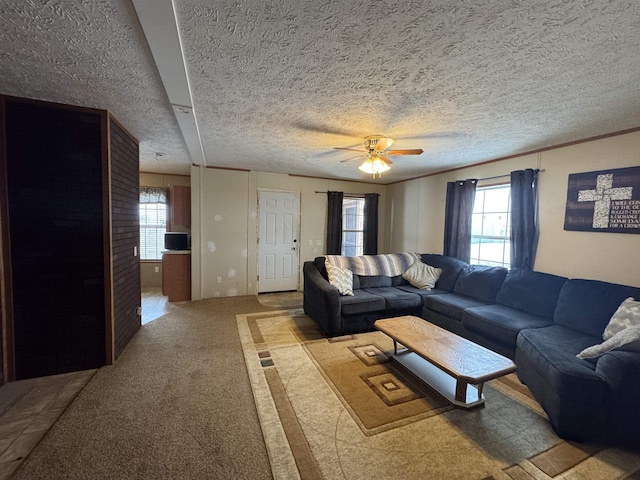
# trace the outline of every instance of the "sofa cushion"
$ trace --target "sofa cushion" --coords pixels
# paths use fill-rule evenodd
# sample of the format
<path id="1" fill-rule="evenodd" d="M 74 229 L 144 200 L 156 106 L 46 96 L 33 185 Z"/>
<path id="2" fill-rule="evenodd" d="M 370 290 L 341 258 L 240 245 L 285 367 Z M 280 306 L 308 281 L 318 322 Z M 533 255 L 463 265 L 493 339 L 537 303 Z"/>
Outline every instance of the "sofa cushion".
<path id="1" fill-rule="evenodd" d="M 355 290 L 353 296 L 348 296 L 340 297 L 341 313 L 344 315 L 351 315 L 365 313 L 376 312 L 385 310 L 386 306 L 385 299 L 379 296 L 363 290 Z"/>
<path id="2" fill-rule="evenodd" d="M 442 272 L 440 277 L 436 283 L 436 288 L 448 291 L 452 291 L 456 281 L 460 273 L 468 264 L 456 258 L 437 254 L 421 254 L 422 262 L 437 268 L 441 268 Z"/>
<path id="3" fill-rule="evenodd" d="M 552 320 L 560 290 L 568 278 L 520 268 L 514 268 L 509 270 L 496 298 L 497 302 L 508 307 Z"/>
<path id="4" fill-rule="evenodd" d="M 442 269 L 440 268 L 433 267 L 420 261 L 415 261 L 402 275 L 402 277 L 415 287 L 426 290 L 432 289 L 442 273 Z"/>
<path id="5" fill-rule="evenodd" d="M 603 333 L 603 339 L 607 340 L 628 327 L 640 325 L 640 302 L 631 297 L 629 297 L 623 301 L 609 321 Z"/>
<path id="6" fill-rule="evenodd" d="M 554 323 L 594 336 L 601 338 L 604 330 L 613 315 L 624 300 L 629 297 L 640 298 L 640 288 L 621 285 L 594 280 L 570 279 L 565 282 L 560 292 L 556 309 L 554 313 Z M 592 345 L 600 342 L 596 341 Z"/>
<path id="7" fill-rule="evenodd" d="M 502 267 L 495 267 L 480 265 L 469 265 L 462 270 L 453 288 L 453 292 L 459 294 L 468 296 L 489 303 L 494 303 L 498 292 L 503 284 L 507 273 L 507 269 Z"/>
<path id="8" fill-rule="evenodd" d="M 462 315 L 462 322 L 464 327 L 468 330 L 495 342 L 503 344 L 515 349 L 517 337 L 520 330 L 527 328 L 538 328 L 552 325 L 553 321 L 549 318 L 545 318 L 497 304 L 467 308 Z"/>
<path id="9" fill-rule="evenodd" d="M 378 288 L 373 288 L 365 290 L 368 292 L 384 298 L 386 309 L 409 309 L 421 306 L 422 300 L 420 296 L 416 294 L 407 292 L 394 287 L 380 287 Z"/>
<path id="10" fill-rule="evenodd" d="M 421 289 L 408 284 L 404 285 L 400 285 L 395 287 L 399 289 L 411 293 L 419 295 L 420 297 L 432 295 L 442 294 L 449 293 L 445 290 L 435 288 L 428 290 Z"/>
<path id="11" fill-rule="evenodd" d="M 534 367 L 552 390 L 561 398 L 565 398 L 577 403 L 597 405 L 601 405 L 604 401 L 608 391 L 607 383 L 595 372 L 595 363 L 585 360 L 578 359 L 575 355 L 587 347 L 599 341 L 599 337 L 578 332 L 560 325 L 553 325 L 548 327 L 522 330 L 518 336 L 516 360 L 520 357 L 525 356 L 528 364 Z"/>
<path id="12" fill-rule="evenodd" d="M 462 319 L 462 314 L 464 309 L 468 308 L 486 305 L 488 303 L 466 296 L 453 293 L 447 293 L 447 294 L 423 296 L 423 305 L 429 309 L 459 321 Z"/>
<path id="13" fill-rule="evenodd" d="M 392 277 L 385 276 L 381 275 L 365 276 L 359 275 L 359 283 L 360 289 L 374 288 L 381 287 L 392 287 Z"/>
<path id="14" fill-rule="evenodd" d="M 350 270 L 341 268 L 327 263 L 326 266 L 329 282 L 341 295 L 347 295 L 352 296 L 353 294 L 352 287 L 353 289 L 353 274 Z"/>

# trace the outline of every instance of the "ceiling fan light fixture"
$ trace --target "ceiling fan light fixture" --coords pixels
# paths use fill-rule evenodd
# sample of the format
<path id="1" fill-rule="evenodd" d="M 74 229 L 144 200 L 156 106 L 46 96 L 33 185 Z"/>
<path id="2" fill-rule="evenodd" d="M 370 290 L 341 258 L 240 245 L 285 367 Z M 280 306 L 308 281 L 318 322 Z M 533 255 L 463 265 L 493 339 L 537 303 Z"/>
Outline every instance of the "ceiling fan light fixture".
<path id="1" fill-rule="evenodd" d="M 359 170 L 372 175 L 375 179 L 377 174 L 379 178 L 383 172 L 390 170 L 390 165 L 382 158 L 378 156 L 370 156 L 359 166 Z"/>

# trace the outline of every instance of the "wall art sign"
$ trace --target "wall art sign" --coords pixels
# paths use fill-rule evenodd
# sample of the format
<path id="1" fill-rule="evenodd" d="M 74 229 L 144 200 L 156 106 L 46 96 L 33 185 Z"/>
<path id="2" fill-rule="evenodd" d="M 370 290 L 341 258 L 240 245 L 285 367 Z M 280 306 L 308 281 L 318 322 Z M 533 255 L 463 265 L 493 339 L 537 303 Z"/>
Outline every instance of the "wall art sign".
<path id="1" fill-rule="evenodd" d="M 568 188 L 564 228 L 565 230 L 640 234 L 640 167 L 633 167 L 574 174 L 570 174 L 568 180 Z"/>

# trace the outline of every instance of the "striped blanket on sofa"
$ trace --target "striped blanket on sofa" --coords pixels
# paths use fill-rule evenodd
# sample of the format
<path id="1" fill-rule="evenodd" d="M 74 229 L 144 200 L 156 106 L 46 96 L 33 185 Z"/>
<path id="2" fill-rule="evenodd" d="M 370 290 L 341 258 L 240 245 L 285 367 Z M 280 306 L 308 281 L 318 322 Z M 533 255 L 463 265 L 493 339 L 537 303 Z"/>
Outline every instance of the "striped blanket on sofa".
<path id="1" fill-rule="evenodd" d="M 365 276 L 382 275 L 391 277 L 403 274 L 415 261 L 421 261 L 421 254 L 413 253 L 396 253 L 392 254 L 367 255 L 351 257 L 337 255 L 325 255 L 326 262 L 344 269 L 350 270 L 355 274 Z"/>

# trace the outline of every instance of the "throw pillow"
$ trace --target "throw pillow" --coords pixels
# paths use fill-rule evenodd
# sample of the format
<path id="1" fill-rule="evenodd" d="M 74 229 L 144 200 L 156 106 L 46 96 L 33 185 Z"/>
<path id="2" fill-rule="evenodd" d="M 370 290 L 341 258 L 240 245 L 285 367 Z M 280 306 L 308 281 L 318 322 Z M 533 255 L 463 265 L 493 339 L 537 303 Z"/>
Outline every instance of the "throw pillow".
<path id="1" fill-rule="evenodd" d="M 629 297 L 623 301 L 611 318 L 603 334 L 603 340 L 608 340 L 624 329 L 636 325 L 640 325 L 640 302 L 631 297 Z"/>
<path id="2" fill-rule="evenodd" d="M 341 268 L 331 264 L 327 263 L 326 266 L 329 283 L 337 289 L 340 294 L 344 296 L 346 295 L 353 296 L 353 274 L 351 270 Z"/>
<path id="3" fill-rule="evenodd" d="M 426 290 L 429 290 L 433 288 L 440 277 L 443 269 L 433 267 L 420 261 L 415 261 L 402 275 L 402 277 L 415 287 Z"/>
<path id="4" fill-rule="evenodd" d="M 600 344 L 589 347 L 585 349 L 575 356 L 582 359 L 594 358 L 612 350 L 617 349 L 640 352 L 640 325 L 635 325 L 622 330 L 607 340 Z"/>

